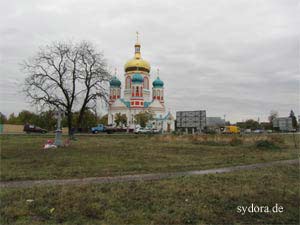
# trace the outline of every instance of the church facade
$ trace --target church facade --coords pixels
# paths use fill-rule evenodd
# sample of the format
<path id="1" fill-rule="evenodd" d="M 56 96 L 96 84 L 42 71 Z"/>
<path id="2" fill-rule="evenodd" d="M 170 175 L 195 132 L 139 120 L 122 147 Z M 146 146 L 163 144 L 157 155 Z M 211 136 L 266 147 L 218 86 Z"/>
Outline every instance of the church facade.
<path id="1" fill-rule="evenodd" d="M 138 40 L 134 46 L 135 51 L 133 59 L 129 60 L 124 67 L 125 72 L 124 76 L 125 80 L 123 93 L 121 86 L 121 81 L 117 78 L 116 73 L 110 82 L 110 90 L 108 116 L 108 124 L 115 125 L 115 119 L 117 113 L 125 114 L 127 119 L 127 127 L 134 128 L 137 124 L 135 115 L 141 112 L 150 112 L 153 116 L 153 120 L 148 122 L 150 127 L 165 131 L 170 131 L 174 130 L 174 119 L 170 112 L 166 112 L 164 90 L 164 83 L 158 75 L 152 83 L 151 82 L 150 70 L 151 68 L 149 63 L 141 57 L 141 46 Z"/>

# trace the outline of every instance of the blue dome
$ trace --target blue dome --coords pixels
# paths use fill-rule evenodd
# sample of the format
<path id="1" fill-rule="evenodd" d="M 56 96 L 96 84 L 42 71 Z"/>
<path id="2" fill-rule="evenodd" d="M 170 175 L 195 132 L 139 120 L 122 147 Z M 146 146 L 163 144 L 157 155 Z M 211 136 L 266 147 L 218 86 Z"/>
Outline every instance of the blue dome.
<path id="1" fill-rule="evenodd" d="M 143 81 L 144 80 L 142 75 L 137 73 L 133 75 L 132 78 L 132 82 L 137 83 L 142 83 Z"/>
<path id="2" fill-rule="evenodd" d="M 121 86 L 121 82 L 115 75 L 110 82 L 110 86 L 113 87 L 120 87 Z"/>
<path id="3" fill-rule="evenodd" d="M 156 80 L 154 80 L 152 84 L 153 84 L 153 87 L 158 88 L 162 88 L 164 86 L 164 82 L 162 80 L 161 81 L 159 77 L 157 77 Z"/>

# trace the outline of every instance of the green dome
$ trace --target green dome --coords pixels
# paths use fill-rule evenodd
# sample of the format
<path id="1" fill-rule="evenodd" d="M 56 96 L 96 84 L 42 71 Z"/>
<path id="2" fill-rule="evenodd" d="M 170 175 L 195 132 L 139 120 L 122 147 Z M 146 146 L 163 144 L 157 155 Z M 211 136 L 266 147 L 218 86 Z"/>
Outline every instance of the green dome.
<path id="1" fill-rule="evenodd" d="M 121 86 L 121 82 L 115 75 L 110 82 L 110 86 L 113 87 L 120 87 Z"/>
<path id="2" fill-rule="evenodd" d="M 132 82 L 135 83 L 142 83 L 143 81 L 144 80 L 142 75 L 137 73 L 135 73 L 132 77 Z"/>
<path id="3" fill-rule="evenodd" d="M 154 82 L 152 83 L 154 88 L 162 88 L 164 86 L 164 82 L 162 80 L 161 81 L 159 77 L 157 77 L 156 80 L 152 81 Z"/>

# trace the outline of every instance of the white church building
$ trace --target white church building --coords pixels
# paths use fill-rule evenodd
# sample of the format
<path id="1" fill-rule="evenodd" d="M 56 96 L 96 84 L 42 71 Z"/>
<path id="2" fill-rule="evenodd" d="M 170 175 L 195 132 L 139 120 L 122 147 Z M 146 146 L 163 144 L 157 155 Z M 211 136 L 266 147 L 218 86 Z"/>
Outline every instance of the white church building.
<path id="1" fill-rule="evenodd" d="M 110 82 L 110 94 L 109 98 L 108 121 L 108 125 L 116 125 L 115 118 L 117 113 L 125 114 L 127 118 L 127 126 L 130 128 L 134 128 L 137 124 L 135 119 L 135 115 L 141 112 L 150 112 L 153 116 L 153 120 L 149 122 L 149 126 L 167 132 L 169 132 L 175 129 L 174 118 L 170 112 L 166 112 L 164 90 L 164 82 L 160 79 L 158 75 L 151 85 L 150 65 L 146 60 L 142 59 L 140 50 L 141 46 L 137 39 L 135 46 L 135 54 L 133 58 L 126 63 L 124 67 L 125 71 L 125 86 L 123 94 L 121 88 L 121 81 L 117 78 L 116 73 Z"/>

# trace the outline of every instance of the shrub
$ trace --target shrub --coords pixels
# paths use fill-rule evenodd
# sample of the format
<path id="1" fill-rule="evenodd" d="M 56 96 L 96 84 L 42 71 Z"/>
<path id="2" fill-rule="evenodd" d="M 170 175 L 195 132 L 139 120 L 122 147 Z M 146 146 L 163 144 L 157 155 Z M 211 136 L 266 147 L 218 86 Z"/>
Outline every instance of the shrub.
<path id="1" fill-rule="evenodd" d="M 235 146 L 243 144 L 243 140 L 240 138 L 234 137 L 229 140 L 229 144 L 232 146 Z"/>
<path id="2" fill-rule="evenodd" d="M 259 140 L 255 142 L 255 144 L 256 148 L 263 149 L 271 149 L 275 150 L 276 149 L 280 149 L 279 146 L 278 146 L 273 142 L 269 140 Z"/>

